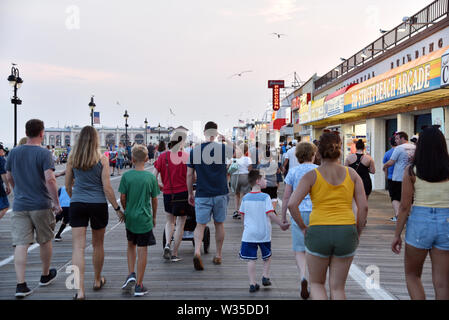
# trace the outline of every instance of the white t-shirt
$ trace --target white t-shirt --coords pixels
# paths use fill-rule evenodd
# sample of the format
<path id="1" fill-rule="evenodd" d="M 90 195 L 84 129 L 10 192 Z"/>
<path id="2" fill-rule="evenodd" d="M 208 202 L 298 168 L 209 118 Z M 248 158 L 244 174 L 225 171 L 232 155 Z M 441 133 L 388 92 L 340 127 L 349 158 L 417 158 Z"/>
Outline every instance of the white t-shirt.
<path id="1" fill-rule="evenodd" d="M 251 158 L 247 157 L 240 157 L 242 158 L 235 159 L 237 163 L 239 168 L 238 171 L 237 171 L 232 174 L 248 174 L 249 172 L 248 167 L 253 164 L 252 163 Z"/>
<path id="2" fill-rule="evenodd" d="M 296 147 L 293 147 L 287 151 L 286 156 L 285 158 L 289 160 L 288 164 L 289 166 L 288 168 L 289 170 L 299 165 L 299 163 L 297 159 L 295 154 L 296 150 Z"/>
<path id="3" fill-rule="evenodd" d="M 242 242 L 262 243 L 271 241 L 271 234 L 272 230 L 271 221 L 267 213 L 274 212 L 271 200 L 269 195 L 265 193 L 259 192 L 255 193 L 251 192 L 243 196 L 239 212 L 244 215 L 244 229 L 242 237 Z"/>
<path id="4" fill-rule="evenodd" d="M 402 181 L 404 172 L 407 165 L 411 164 L 415 152 L 416 146 L 410 143 L 405 143 L 396 147 L 391 155 L 390 160 L 394 160 L 395 162 L 392 179 L 394 181 Z"/>

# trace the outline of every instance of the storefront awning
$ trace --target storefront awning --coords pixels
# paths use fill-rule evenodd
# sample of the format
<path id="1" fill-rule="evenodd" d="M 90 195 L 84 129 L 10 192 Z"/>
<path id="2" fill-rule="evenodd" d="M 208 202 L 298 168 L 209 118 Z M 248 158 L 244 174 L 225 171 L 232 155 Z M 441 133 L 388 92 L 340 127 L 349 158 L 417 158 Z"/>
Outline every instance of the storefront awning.
<path id="1" fill-rule="evenodd" d="M 423 105 L 449 97 L 449 89 L 442 89 L 444 86 L 444 80 L 442 76 L 442 71 L 446 66 L 442 64 L 442 60 L 449 60 L 449 46 L 448 46 L 412 61 L 350 88 L 344 95 L 344 113 L 329 117 L 308 124 L 318 126 L 339 122 L 339 121 L 368 115 L 375 116 L 376 113 L 399 110 L 402 107 L 412 104 L 419 104 Z M 447 72 L 449 78 L 449 69 Z"/>

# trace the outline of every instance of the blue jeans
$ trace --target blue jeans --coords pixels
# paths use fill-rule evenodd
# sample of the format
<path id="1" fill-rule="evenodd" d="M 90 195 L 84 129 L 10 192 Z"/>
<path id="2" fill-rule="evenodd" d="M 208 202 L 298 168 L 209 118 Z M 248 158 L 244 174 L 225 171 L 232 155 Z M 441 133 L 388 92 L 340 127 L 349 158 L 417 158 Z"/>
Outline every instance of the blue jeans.
<path id="1" fill-rule="evenodd" d="M 291 227 L 292 243 L 292 247 L 293 251 L 298 252 L 305 252 L 306 250 L 304 240 L 304 235 L 300 228 L 299 227 L 293 219 L 291 219 Z M 309 224 L 309 218 L 311 211 L 301 211 L 301 216 L 304 223 L 307 227 Z"/>
<path id="2" fill-rule="evenodd" d="M 430 249 L 434 247 L 441 250 L 449 250 L 449 208 L 438 208 L 413 206 L 409 217 L 407 223 L 405 239 L 406 243 L 418 249 Z"/>
<path id="3" fill-rule="evenodd" d="M 207 224 L 211 220 L 211 216 L 213 216 L 215 222 L 221 223 L 225 221 L 227 213 L 228 195 L 219 195 L 221 196 L 209 197 L 203 197 L 195 198 L 195 202 L 196 222 L 200 224 Z"/>

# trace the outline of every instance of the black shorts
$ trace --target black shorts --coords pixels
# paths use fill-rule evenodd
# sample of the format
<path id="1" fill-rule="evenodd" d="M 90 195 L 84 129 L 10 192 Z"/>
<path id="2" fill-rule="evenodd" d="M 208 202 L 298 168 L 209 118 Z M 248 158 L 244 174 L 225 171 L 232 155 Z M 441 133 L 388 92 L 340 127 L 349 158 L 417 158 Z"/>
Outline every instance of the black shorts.
<path id="1" fill-rule="evenodd" d="M 188 202 L 188 191 L 184 192 L 178 193 L 173 194 L 173 200 L 176 200 L 172 204 L 172 194 L 163 194 L 164 200 L 164 209 L 167 213 L 171 213 L 175 216 L 182 216 L 191 215 L 194 209 Z"/>
<path id="2" fill-rule="evenodd" d="M 108 223 L 109 216 L 107 203 L 90 203 L 72 202 L 70 205 L 70 225 L 72 228 L 77 227 L 87 227 L 90 221 L 91 228 L 94 230 L 102 229 L 106 227 Z"/>
<path id="3" fill-rule="evenodd" d="M 272 199 L 277 199 L 278 195 L 277 193 L 278 189 L 278 187 L 268 187 L 266 188 L 261 190 L 262 192 L 267 194 L 271 196 L 269 197 Z"/>
<path id="4" fill-rule="evenodd" d="M 389 191 L 391 199 L 391 201 L 397 200 L 395 201 L 401 201 L 402 183 L 401 181 L 391 181 L 391 184 L 389 179 Z"/>
<path id="5" fill-rule="evenodd" d="M 137 246 L 142 247 L 151 246 L 156 244 L 156 240 L 154 236 L 153 232 L 151 229 L 149 232 L 141 234 L 137 234 L 132 232 L 127 229 L 126 230 L 127 240 Z"/>
<path id="6" fill-rule="evenodd" d="M 63 224 L 68 224 L 70 220 L 69 217 L 69 207 L 62 207 L 62 212 L 57 215 L 56 216 L 56 222 L 63 220 L 62 221 Z"/>

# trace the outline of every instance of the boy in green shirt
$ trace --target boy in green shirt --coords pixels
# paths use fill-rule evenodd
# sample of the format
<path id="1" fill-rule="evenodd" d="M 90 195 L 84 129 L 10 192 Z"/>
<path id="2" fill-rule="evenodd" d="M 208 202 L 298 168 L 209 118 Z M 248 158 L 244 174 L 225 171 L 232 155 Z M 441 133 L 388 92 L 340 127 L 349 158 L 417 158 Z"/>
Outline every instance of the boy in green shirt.
<path id="1" fill-rule="evenodd" d="M 156 215 L 158 202 L 157 197 L 160 192 L 156 177 L 151 173 L 144 170 L 145 161 L 148 161 L 148 152 L 146 147 L 142 145 L 136 145 L 132 150 L 132 161 L 136 168 L 127 172 L 122 176 L 119 188 L 121 194 L 120 199 L 125 215 L 125 221 L 128 244 L 127 254 L 129 275 L 121 289 L 129 291 L 135 284 L 135 289 L 134 296 L 142 296 L 149 292 L 143 285 L 144 274 L 147 262 L 147 247 L 156 243 L 152 229 L 155 225 L 156 221 Z M 137 247 L 137 280 L 136 277 L 135 269 L 136 257 L 136 245 Z"/>

